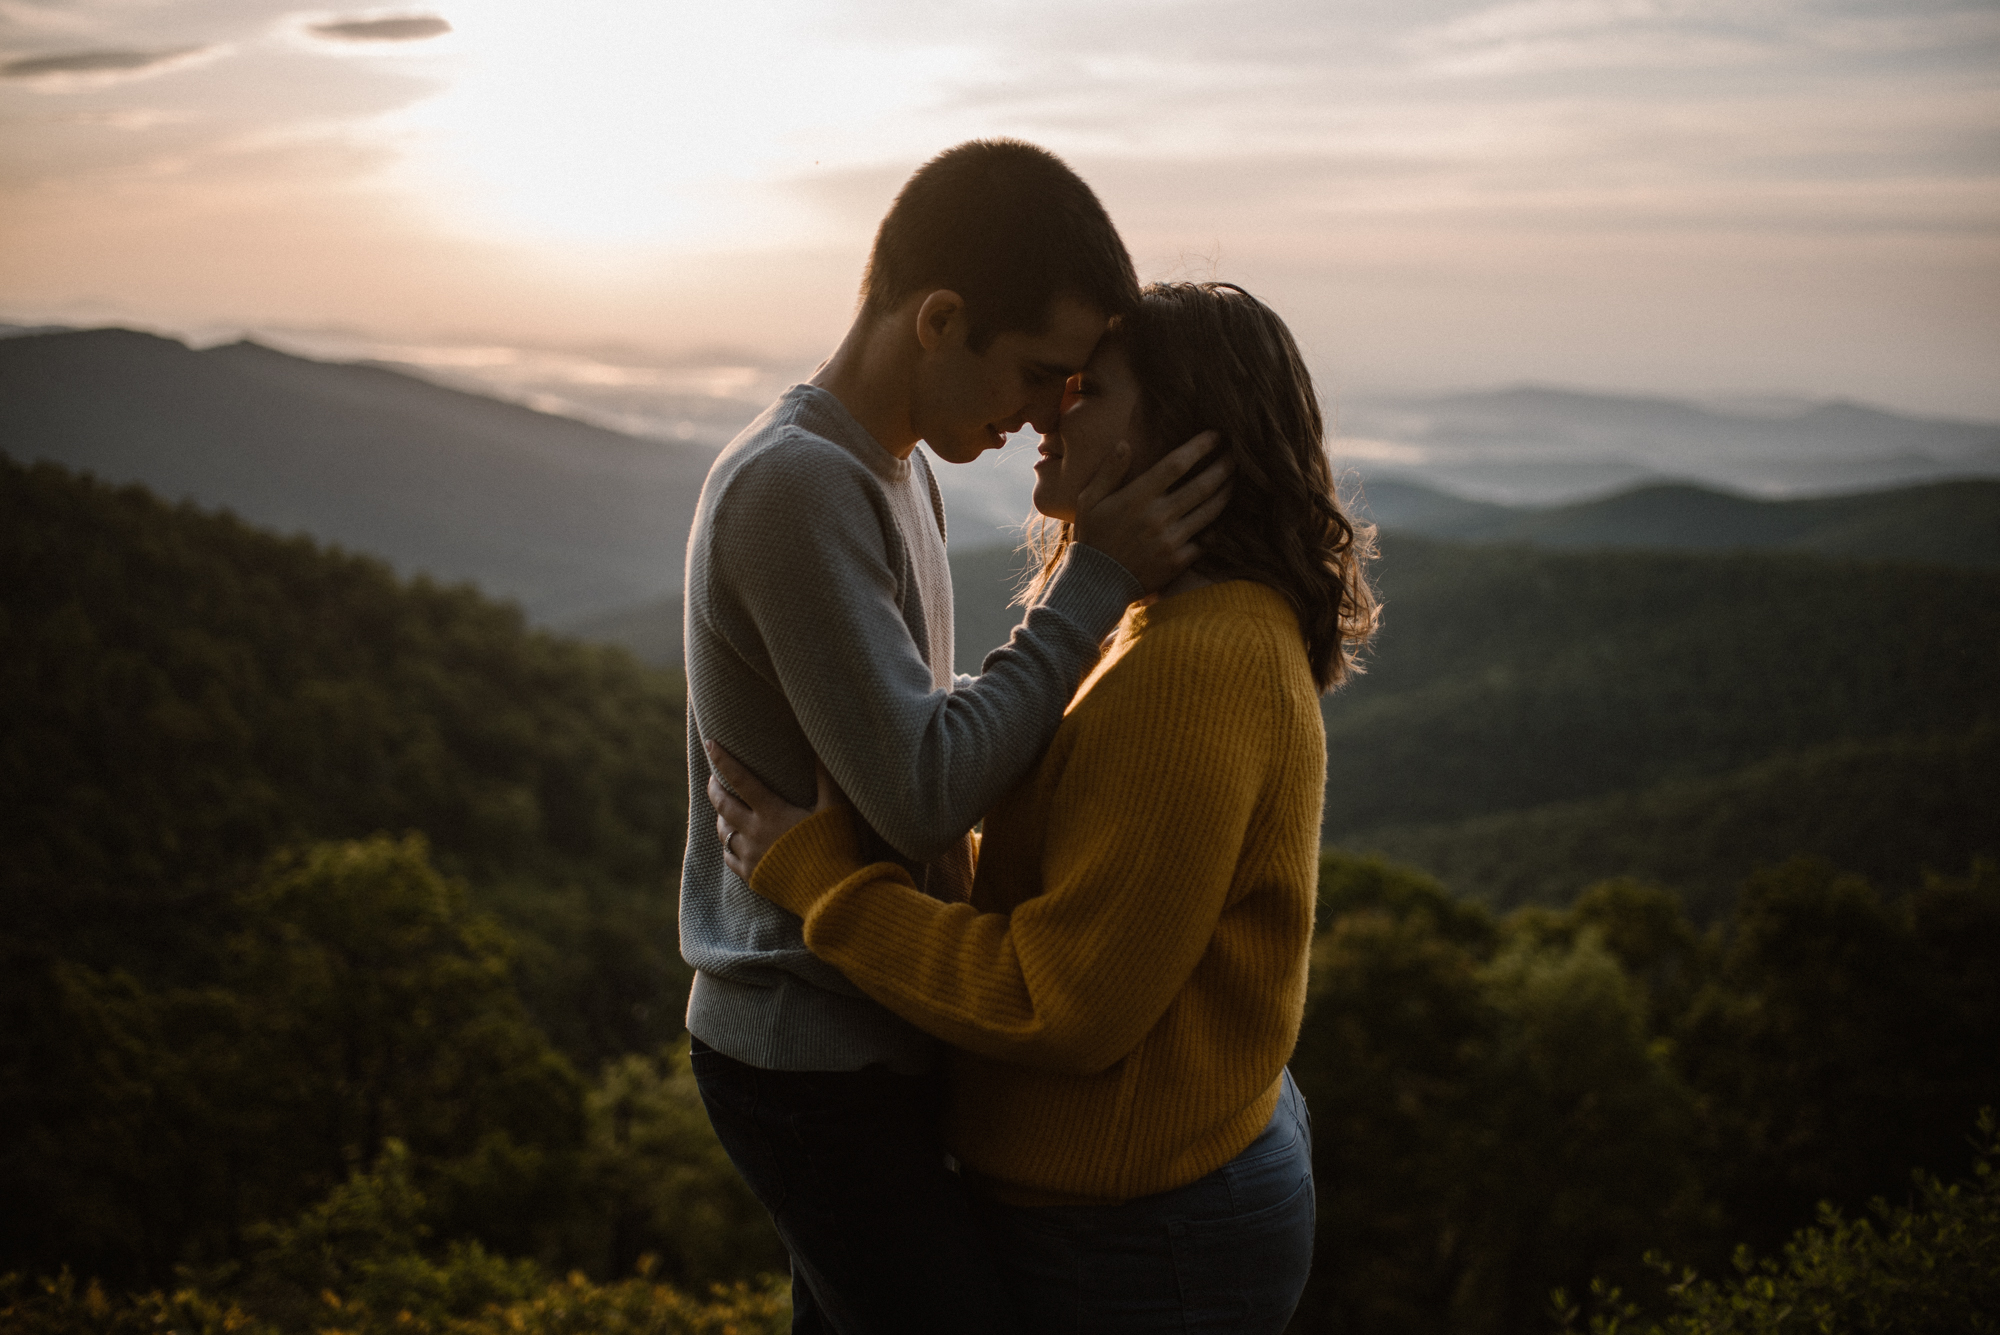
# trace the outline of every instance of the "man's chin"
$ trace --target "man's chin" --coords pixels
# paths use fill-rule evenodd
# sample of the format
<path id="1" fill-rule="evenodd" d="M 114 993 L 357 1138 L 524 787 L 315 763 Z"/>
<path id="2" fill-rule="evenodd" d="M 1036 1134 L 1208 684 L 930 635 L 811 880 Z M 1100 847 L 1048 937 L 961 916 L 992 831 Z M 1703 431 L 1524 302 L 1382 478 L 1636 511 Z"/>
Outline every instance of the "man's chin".
<path id="1" fill-rule="evenodd" d="M 927 441 L 932 453 L 943 462 L 959 464 L 972 462 L 987 452 L 998 449 L 1004 444 L 1005 436 L 996 442 L 986 435 L 975 437 L 965 437 L 947 442 Z"/>

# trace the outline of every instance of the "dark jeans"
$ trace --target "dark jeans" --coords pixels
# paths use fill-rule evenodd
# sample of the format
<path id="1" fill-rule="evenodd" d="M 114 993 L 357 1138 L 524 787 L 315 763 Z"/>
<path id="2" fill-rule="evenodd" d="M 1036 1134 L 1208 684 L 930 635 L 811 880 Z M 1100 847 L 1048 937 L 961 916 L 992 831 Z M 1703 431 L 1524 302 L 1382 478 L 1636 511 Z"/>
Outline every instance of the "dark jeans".
<path id="1" fill-rule="evenodd" d="M 1235 1159 L 1186 1187 L 1114 1206 L 1025 1208 L 984 1201 L 980 1210 L 1009 1290 L 1030 1330 L 1049 1335 L 1082 1335 L 1087 1332 L 1229 1332 L 1233 1335 L 1279 1335 L 1301 1297 L 1311 1264 L 1315 1208 L 1309 1113 L 1287 1070 L 1279 1104 L 1264 1132 Z"/>
<path id="2" fill-rule="evenodd" d="M 793 1332 L 871 1335 L 879 1333 L 1013 1335 L 1020 1331 L 972 1211 L 964 1180 L 949 1167 L 937 1129 L 943 1094 L 941 1076 L 904 1076 L 876 1066 L 856 1072 L 767 1071 L 734 1060 L 695 1040 L 691 1045 L 692 1068 L 710 1119 L 732 1162 L 770 1214 L 792 1257 Z"/>

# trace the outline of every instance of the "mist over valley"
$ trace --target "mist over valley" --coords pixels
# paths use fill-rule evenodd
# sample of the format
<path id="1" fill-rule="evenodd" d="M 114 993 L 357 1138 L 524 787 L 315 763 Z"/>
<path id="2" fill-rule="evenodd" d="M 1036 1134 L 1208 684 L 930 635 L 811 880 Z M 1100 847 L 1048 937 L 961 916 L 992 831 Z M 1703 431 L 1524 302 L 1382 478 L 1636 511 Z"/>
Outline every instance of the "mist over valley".
<path id="1" fill-rule="evenodd" d="M 1919 419 L 1841 404 L 1731 413 L 1695 404 L 1524 388 L 1355 408 L 1353 416 L 1422 445 L 1356 438 L 1355 509 L 1384 530 L 1385 626 L 1362 678 L 1325 701 L 1330 753 L 1325 835 L 1332 843 L 1388 851 L 1495 902 L 1558 902 L 1601 876 L 1638 872 L 1673 882 L 1713 907 L 1751 867 L 1805 850 L 1884 876 L 2000 848 L 1991 646 L 2000 642 L 2000 484 L 1995 425 Z M 785 377 L 735 358 L 649 371 L 576 356 L 430 353 L 398 364 L 321 362 L 244 341 L 201 349 L 128 330 L 26 332 L 0 341 L 0 443 L 20 462 L 42 460 L 385 559 L 395 568 L 516 601 L 533 624 L 625 648 L 658 667 L 679 665 L 682 548 L 709 461 Z M 1020 440 L 970 466 L 936 466 L 949 511 L 959 671 L 973 673 L 1018 620 L 1019 539 L 1034 453 Z M 1803 496 L 1658 480 L 1678 460 L 1681 472 L 1819 479 Z M 1917 480 L 1884 491 L 1839 490 L 1860 469 Z M 1545 501 L 1502 504 L 1493 479 Z M 1614 466 L 1622 481 L 1608 494 L 1590 494 Z M 511 402 L 471 390 L 496 378 Z M 1730 813 L 1791 811 L 1784 821 Z M 653 424 L 640 436 L 604 424 Z"/>

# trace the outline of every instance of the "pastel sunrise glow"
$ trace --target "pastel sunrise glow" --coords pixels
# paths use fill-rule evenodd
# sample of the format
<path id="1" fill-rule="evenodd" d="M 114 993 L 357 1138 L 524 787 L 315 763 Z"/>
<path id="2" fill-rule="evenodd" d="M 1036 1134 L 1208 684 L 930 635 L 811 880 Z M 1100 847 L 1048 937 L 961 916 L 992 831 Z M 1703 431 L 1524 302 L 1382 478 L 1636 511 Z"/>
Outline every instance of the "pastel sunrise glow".
<path id="1" fill-rule="evenodd" d="M 738 6 L 501 0 L 404 8 L 308 10 L 244 0 L 6 0 L 0 9 L 0 320 L 134 324 L 201 337 L 274 330 L 342 331 L 409 343 L 625 349 L 636 363 L 725 346 L 772 365 L 810 365 L 840 334 L 874 222 L 914 165 L 963 137 L 1015 134 L 1057 150 L 1098 187 L 1147 277 L 1215 273 L 1265 294 L 1298 330 L 1330 391 L 1413 390 L 1533 381 L 1665 393 L 1845 395 L 1934 414 L 2000 414 L 2000 13 L 1985 0 L 1516 0 L 1510 3 L 1025 4 L 975 10 L 889 1 Z"/>

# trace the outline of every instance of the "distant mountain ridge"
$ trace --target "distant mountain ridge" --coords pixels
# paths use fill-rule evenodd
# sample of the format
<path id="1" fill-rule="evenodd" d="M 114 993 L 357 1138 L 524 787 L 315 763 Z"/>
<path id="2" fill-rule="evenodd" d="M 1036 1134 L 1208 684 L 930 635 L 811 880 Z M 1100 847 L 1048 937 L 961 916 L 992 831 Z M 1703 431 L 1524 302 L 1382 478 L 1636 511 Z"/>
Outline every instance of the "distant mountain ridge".
<path id="1" fill-rule="evenodd" d="M 572 618 L 629 606 L 679 586 L 686 534 L 713 452 L 697 446 L 645 440 L 434 384 L 381 367 L 319 363 L 244 342 L 197 352 L 176 341 L 122 329 L 28 335 L 0 340 L 0 449 L 23 460 L 45 459 L 116 482 L 142 482 L 167 497 L 229 508 L 252 522 L 385 557 L 405 573 L 426 572 L 448 581 L 471 580 L 493 595 L 513 598 L 539 620 Z"/>
<path id="2" fill-rule="evenodd" d="M 1363 510 L 1389 531 L 1462 541 L 1523 543 L 1558 548 L 1693 550 L 1783 550 L 1988 567 L 2000 566 L 2000 480 L 1973 479 L 1941 482 L 1862 494 L 1765 501 L 1681 483 L 1639 487 L 1598 500 L 1544 508 L 1522 508 L 1468 500 L 1412 484 L 1386 480 L 1366 486 Z"/>
<path id="3" fill-rule="evenodd" d="M 1403 398 L 1362 399 L 1341 407 L 1334 450 L 1373 484 L 1390 478 L 1509 504 L 1547 506 L 1598 497 L 1614 491 L 1665 482 L 1688 482 L 1773 498 L 1877 489 L 1966 477 L 2000 477 L 2000 423 L 1913 416 L 1846 402 L 1801 403 L 1762 411 L 1699 404 L 1657 396 L 1604 394 L 1529 385 L 1490 391 Z"/>
<path id="4" fill-rule="evenodd" d="M 235 512 L 251 522 L 382 556 L 402 571 L 475 582 L 492 595 L 516 599 L 537 622 L 628 645 L 655 662 L 678 657 L 677 598 L 686 534 L 714 449 L 696 443 L 638 437 L 432 382 L 415 373 L 374 364 L 320 362 L 245 342 L 198 351 L 172 339 L 121 330 L 0 330 L 0 450 L 24 461 L 41 459 Z M 1512 450 L 1522 468 L 1589 469 L 1592 450 L 1689 448 L 1805 450 L 1927 450 L 1973 469 L 2000 452 L 2000 427 L 1909 418 L 1852 405 L 1820 405 L 1783 416 L 1731 415 L 1676 401 L 1525 388 L 1362 406 L 1359 425 L 1419 441 L 1448 462 L 1414 477 L 1371 464 L 1365 475 L 1365 508 L 1388 531 L 1431 537 L 1545 546 L 1780 549 L 1990 566 L 2000 564 L 2000 482 L 1973 480 L 1801 500 L 1759 500 L 1684 484 L 1647 485 L 1600 499 L 1528 509 L 1438 491 L 1436 479 Z M 938 471 L 952 520 L 953 554 L 979 563 L 1025 508 L 1032 451 L 1016 443 L 999 455 Z M 968 652 L 980 654 L 989 642 L 960 636 Z M 988 601 L 977 583 L 966 585 L 974 607 Z"/>

